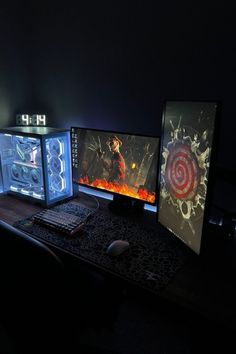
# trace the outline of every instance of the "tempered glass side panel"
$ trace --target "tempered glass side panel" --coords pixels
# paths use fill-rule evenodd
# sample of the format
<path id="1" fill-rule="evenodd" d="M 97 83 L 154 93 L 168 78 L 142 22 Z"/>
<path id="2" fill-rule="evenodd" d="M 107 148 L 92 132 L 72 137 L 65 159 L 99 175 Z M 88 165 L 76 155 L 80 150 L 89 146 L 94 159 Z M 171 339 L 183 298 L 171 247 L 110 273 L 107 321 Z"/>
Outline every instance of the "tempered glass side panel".
<path id="1" fill-rule="evenodd" d="M 20 194 L 29 196 L 37 199 L 44 200 L 44 186 L 42 168 L 41 148 L 40 139 L 18 135 L 4 134 L 0 133 L 1 156 L 2 188 L 3 191 L 12 191 Z"/>
<path id="2" fill-rule="evenodd" d="M 46 162 L 45 179 L 48 187 L 47 198 L 50 203 L 54 201 L 68 197 L 72 195 L 71 170 L 70 148 L 69 141 L 69 131 L 56 136 L 45 139 L 46 155 Z"/>

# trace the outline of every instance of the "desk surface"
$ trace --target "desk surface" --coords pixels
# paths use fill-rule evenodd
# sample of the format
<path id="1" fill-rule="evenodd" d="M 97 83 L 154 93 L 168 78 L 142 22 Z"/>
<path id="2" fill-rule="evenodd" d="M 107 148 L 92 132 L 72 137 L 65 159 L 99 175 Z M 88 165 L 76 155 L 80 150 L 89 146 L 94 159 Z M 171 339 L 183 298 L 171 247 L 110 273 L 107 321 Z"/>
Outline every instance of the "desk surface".
<path id="1" fill-rule="evenodd" d="M 236 291 L 235 287 L 236 259 L 236 244 L 235 240 L 225 240 L 221 237 L 213 233 L 209 233 L 209 251 L 200 257 L 193 254 L 185 265 L 177 273 L 168 285 L 160 292 L 160 296 L 188 310 L 195 311 L 209 319 L 217 321 L 231 328 L 236 329 L 236 316 L 235 305 Z M 14 224 L 15 222 L 25 218 L 41 210 L 42 206 L 8 195 L 0 195 L 0 219 L 10 224 Z M 153 224 L 156 222 L 154 213 L 145 211 L 141 218 L 144 223 Z M 85 197 L 78 200 L 80 204 L 94 209 L 95 205 L 93 198 Z M 107 201 L 99 198 L 101 210 L 107 208 Z M 214 245 L 214 247 L 210 248 L 210 245 Z"/>

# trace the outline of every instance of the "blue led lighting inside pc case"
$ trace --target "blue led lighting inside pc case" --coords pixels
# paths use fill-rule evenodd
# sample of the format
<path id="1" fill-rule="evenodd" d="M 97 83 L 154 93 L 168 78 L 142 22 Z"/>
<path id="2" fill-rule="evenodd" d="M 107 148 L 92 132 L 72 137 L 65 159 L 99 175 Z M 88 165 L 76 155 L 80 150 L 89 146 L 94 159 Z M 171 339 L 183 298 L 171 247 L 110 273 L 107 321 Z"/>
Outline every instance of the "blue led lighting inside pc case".
<path id="1" fill-rule="evenodd" d="M 71 158 L 70 149 L 70 131 L 44 127 L 11 127 L 0 130 L 0 144 L 1 148 L 0 155 L 1 168 L 0 183 L 0 192 L 9 192 L 37 200 L 48 206 L 62 200 L 72 196 Z"/>

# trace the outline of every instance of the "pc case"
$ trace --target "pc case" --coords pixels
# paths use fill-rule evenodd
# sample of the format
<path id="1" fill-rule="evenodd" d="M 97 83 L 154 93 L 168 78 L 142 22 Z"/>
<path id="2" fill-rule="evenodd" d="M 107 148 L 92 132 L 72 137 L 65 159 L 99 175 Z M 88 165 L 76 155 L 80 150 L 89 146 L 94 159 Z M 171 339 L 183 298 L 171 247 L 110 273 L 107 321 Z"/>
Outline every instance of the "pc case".
<path id="1" fill-rule="evenodd" d="M 46 127 L 23 127 L 12 127 L 0 129 L 0 192 L 5 193 L 7 192 L 33 200 L 41 202 L 44 206 L 49 206 L 61 200 L 71 197 L 72 193 L 71 160 L 70 145 L 70 131 Z"/>

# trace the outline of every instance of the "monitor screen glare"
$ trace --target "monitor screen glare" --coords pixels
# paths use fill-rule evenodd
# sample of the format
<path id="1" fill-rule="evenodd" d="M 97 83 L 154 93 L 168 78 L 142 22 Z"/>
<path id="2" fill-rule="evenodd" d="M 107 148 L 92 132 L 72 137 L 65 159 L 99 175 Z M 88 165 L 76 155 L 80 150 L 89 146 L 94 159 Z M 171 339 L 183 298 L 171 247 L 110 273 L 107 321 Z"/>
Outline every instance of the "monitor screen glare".
<path id="1" fill-rule="evenodd" d="M 159 199 L 159 204 L 158 221 L 183 241 L 199 255 L 200 249 L 205 209 L 205 205 L 208 188 L 208 180 L 212 148 L 214 128 L 217 106 L 217 102 L 191 102 L 169 101 L 166 104 L 163 116 L 163 136 L 161 152 L 160 194 Z"/>
<path id="2" fill-rule="evenodd" d="M 159 139 L 156 137 L 151 137 L 143 136 L 80 128 L 73 127 L 71 130 L 73 177 L 73 182 L 83 185 L 139 200 L 149 204 L 155 204 L 156 199 L 157 165 L 158 159 Z"/>

